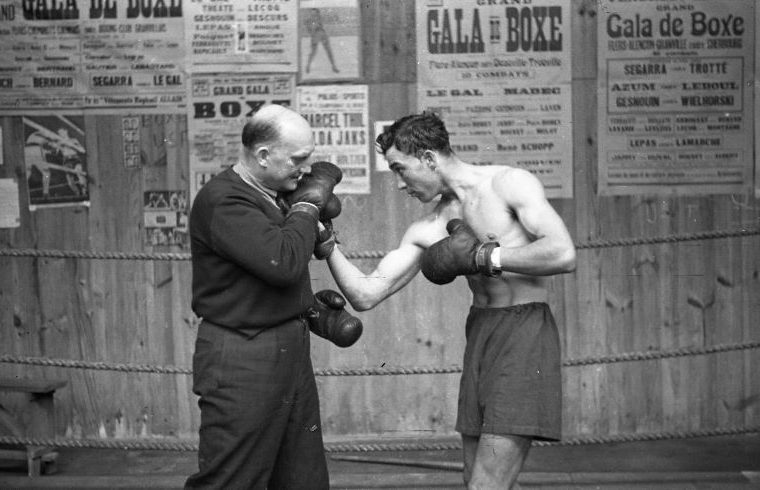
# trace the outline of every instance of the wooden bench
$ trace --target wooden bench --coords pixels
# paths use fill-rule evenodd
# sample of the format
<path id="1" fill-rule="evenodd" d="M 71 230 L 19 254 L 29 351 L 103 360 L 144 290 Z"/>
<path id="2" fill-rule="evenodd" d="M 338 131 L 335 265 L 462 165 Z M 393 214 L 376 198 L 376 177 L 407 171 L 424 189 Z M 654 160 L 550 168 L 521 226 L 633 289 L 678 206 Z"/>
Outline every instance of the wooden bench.
<path id="1" fill-rule="evenodd" d="M 0 432 L 9 432 L 11 436 L 22 438 L 54 438 L 56 434 L 54 406 L 54 394 L 56 390 L 66 386 L 67 380 L 50 380 L 9 377 L 0 377 L 0 391 L 25 393 L 29 394 L 28 428 L 25 432 L 22 425 L 0 403 Z M 9 460 L 27 460 L 28 476 L 37 476 L 54 471 L 57 454 L 53 447 L 27 446 L 22 449 L 0 449 L 0 459 Z"/>

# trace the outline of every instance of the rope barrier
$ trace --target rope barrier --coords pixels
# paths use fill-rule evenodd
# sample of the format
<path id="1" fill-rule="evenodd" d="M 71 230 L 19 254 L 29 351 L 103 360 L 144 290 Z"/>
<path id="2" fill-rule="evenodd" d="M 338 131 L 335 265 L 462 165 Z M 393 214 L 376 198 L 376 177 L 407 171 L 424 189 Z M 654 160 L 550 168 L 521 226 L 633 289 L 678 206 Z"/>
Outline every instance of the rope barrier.
<path id="1" fill-rule="evenodd" d="M 59 438 L 33 438 L 9 436 L 0 436 L 0 444 L 68 448 L 116 449 L 127 450 L 153 450 L 189 452 L 198 450 L 198 443 L 194 440 L 172 439 L 81 439 Z M 550 446 L 572 446 L 617 443 L 697 438 L 701 437 L 734 436 L 760 432 L 760 426 L 751 426 L 747 427 L 733 427 L 687 431 L 615 434 L 607 436 L 578 437 L 559 441 L 534 441 L 533 446 L 543 447 Z M 438 440 L 433 439 L 418 441 L 363 443 L 325 443 L 324 448 L 327 453 L 396 451 L 422 451 L 461 450 L 461 441 L 447 438 Z"/>
<path id="2" fill-rule="evenodd" d="M 13 356 L 9 355 L 0 355 L 0 363 L 6 363 L 54 367 L 96 370 L 103 370 L 125 372 L 138 372 L 168 374 L 191 374 L 193 369 L 167 365 L 156 365 L 121 363 L 112 363 L 97 361 L 90 361 L 63 359 L 56 359 L 41 357 Z"/>
<path id="3" fill-rule="evenodd" d="M 116 252 L 79 251 L 75 250 L 68 251 L 47 249 L 11 248 L 9 249 L 0 249 L 0 257 L 75 258 L 80 259 L 149 260 L 186 261 L 191 259 L 191 253 L 185 253 Z M 673 243 L 677 242 L 749 236 L 760 235 L 760 227 L 755 229 L 723 230 L 682 234 L 677 234 L 654 237 L 627 238 L 604 240 L 597 240 L 576 244 L 576 249 L 592 249 L 651 244 Z M 386 251 L 371 250 L 369 251 L 345 252 L 347 259 L 378 259 L 385 256 Z"/>
<path id="4" fill-rule="evenodd" d="M 425 374 L 449 374 L 462 372 L 461 366 L 453 365 L 448 367 L 422 366 L 405 367 L 349 368 L 331 368 L 315 369 L 314 371 L 316 376 L 357 376 L 388 375 L 402 375 Z"/>
<path id="5" fill-rule="evenodd" d="M 32 249 L 0 249 L 0 256 L 15 257 L 58 258 L 99 259 L 128 260 L 166 260 L 183 261 L 190 260 L 191 256 L 190 253 L 159 253 L 137 252 L 106 252 L 70 250 Z"/>
<path id="6" fill-rule="evenodd" d="M 752 341 L 744 343 L 722 344 L 698 348 L 682 348 L 665 351 L 651 351 L 633 352 L 604 356 L 570 359 L 562 361 L 562 367 L 583 366 L 588 365 L 650 360 L 719 353 L 731 351 L 755 349 L 760 348 L 760 341 Z M 22 364 L 27 365 L 127 372 L 137 372 L 167 374 L 193 374 L 191 369 L 176 366 L 102 362 L 22 356 L 0 355 L 0 363 Z M 313 370 L 316 376 L 355 376 L 433 374 L 444 374 L 461 373 L 461 366 L 453 365 L 440 367 L 433 366 L 345 368 L 326 368 Z"/>
<path id="7" fill-rule="evenodd" d="M 568 359 L 562 362 L 563 367 L 613 363 L 634 361 L 653 360 L 686 356 L 711 354 L 739 350 L 755 349 L 760 348 L 760 341 L 752 341 L 744 343 L 722 344 L 698 348 L 680 348 L 672 350 L 662 351 L 648 351 L 624 353 L 614 355 L 572 359 Z"/>
<path id="8" fill-rule="evenodd" d="M 650 244 L 672 243 L 676 242 L 726 238 L 760 235 L 760 227 L 753 229 L 727 230 L 718 230 L 714 231 L 667 235 L 658 237 L 652 237 L 628 238 L 605 240 L 598 240 L 576 244 L 576 249 L 589 249 Z"/>

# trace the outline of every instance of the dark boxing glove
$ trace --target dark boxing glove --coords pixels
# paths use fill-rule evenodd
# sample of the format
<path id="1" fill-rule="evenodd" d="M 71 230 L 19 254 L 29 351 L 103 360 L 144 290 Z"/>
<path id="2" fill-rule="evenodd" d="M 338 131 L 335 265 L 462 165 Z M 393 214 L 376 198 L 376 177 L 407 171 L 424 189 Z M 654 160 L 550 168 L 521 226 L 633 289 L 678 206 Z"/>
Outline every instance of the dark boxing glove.
<path id="1" fill-rule="evenodd" d="M 342 171 L 332 163 L 322 161 L 312 164 L 310 173 L 303 175 L 299 181 L 296 189 L 285 196 L 287 202 L 292 206 L 298 202 L 305 202 L 315 205 L 322 214 L 326 209 L 330 209 L 329 213 L 335 213 L 336 203 L 337 200 L 337 213 L 340 214 L 340 202 L 333 194 L 333 189 L 342 179 Z"/>
<path id="2" fill-rule="evenodd" d="M 313 253 L 316 259 L 323 260 L 329 257 L 337 243 L 341 243 L 337 239 L 331 220 L 321 221 L 318 225 L 318 232 Z"/>
<path id="3" fill-rule="evenodd" d="M 421 270 L 427 279 L 436 284 L 446 284 L 452 281 L 458 276 L 480 273 L 492 276 L 500 275 L 499 264 L 491 263 L 491 254 L 495 248 L 500 246 L 498 242 L 481 242 L 470 227 L 462 219 L 453 219 L 447 223 L 447 230 L 450 236 L 439 241 L 430 246 L 423 254 L 421 262 Z"/>
<path id="4" fill-rule="evenodd" d="M 344 298 L 336 291 L 327 289 L 317 292 L 314 296 L 314 304 L 309 310 L 307 316 L 310 330 L 317 335 L 330 341 L 340 347 L 347 347 L 353 345 L 361 336 L 363 329 L 362 321 L 347 312 L 344 308 L 346 303 Z"/>
<path id="5" fill-rule="evenodd" d="M 338 197 L 331 193 L 324 207 L 321 211 L 319 215 L 320 221 L 326 222 L 331 220 L 339 216 L 342 210 L 342 204 Z"/>

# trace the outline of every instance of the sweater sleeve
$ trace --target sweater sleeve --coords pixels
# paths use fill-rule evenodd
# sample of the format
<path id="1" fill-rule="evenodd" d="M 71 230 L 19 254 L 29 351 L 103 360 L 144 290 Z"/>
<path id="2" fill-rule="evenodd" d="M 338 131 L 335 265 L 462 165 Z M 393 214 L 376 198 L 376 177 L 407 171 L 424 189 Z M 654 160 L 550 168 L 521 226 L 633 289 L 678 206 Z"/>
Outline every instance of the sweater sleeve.
<path id="1" fill-rule="evenodd" d="M 210 227 L 211 245 L 216 252 L 234 262 L 264 282 L 277 287 L 289 286 L 300 280 L 308 267 L 316 239 L 317 225 L 313 217 L 306 213 L 298 212 L 290 214 L 283 222 L 279 223 L 272 219 L 259 205 L 239 196 L 230 196 L 218 204 L 214 209 Z"/>

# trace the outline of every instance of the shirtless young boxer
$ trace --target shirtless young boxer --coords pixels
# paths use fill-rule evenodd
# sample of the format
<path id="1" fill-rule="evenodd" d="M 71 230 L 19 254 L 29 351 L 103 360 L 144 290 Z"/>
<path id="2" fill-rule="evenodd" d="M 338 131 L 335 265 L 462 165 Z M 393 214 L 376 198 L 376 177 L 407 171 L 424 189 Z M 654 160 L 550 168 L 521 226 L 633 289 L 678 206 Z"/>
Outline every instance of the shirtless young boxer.
<path id="1" fill-rule="evenodd" d="M 365 274 L 352 264 L 328 238 L 322 252 L 339 287 L 355 310 L 367 311 L 402 288 L 420 271 L 435 284 L 445 284 L 464 274 L 474 297 L 466 323 L 466 343 L 459 397 L 456 429 L 463 436 L 464 480 L 469 489 L 510 489 L 515 482 L 533 439 L 558 440 L 561 434 L 561 392 L 560 351 L 557 328 L 547 303 L 547 276 L 575 270 L 575 249 L 565 224 L 546 199 L 541 183 L 528 171 L 506 166 L 483 167 L 467 164 L 452 152 L 444 124 L 435 114 L 425 113 L 401 118 L 376 139 L 378 145 L 398 179 L 398 187 L 425 204 L 440 195 L 440 201 L 430 215 L 410 225 L 397 248 L 386 254 L 372 273 Z"/>

